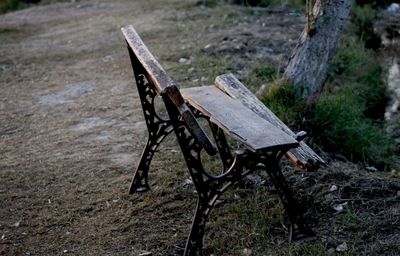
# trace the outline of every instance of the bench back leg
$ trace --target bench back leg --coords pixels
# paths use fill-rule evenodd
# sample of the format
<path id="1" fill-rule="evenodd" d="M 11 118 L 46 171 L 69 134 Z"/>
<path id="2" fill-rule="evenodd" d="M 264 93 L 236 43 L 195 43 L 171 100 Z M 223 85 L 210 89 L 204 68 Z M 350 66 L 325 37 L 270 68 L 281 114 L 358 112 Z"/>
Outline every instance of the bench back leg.
<path id="1" fill-rule="evenodd" d="M 148 172 L 152 158 L 157 148 L 166 136 L 172 132 L 173 128 L 170 120 L 164 120 L 157 115 L 154 104 L 154 100 L 157 94 L 149 79 L 147 79 L 145 70 L 136 57 L 128 45 L 128 49 L 130 56 L 133 70 L 141 103 L 148 132 L 148 140 L 142 154 L 131 184 L 129 191 L 130 195 L 136 192 L 147 192 L 150 188 L 148 184 Z"/>
<path id="2" fill-rule="evenodd" d="M 293 196 L 292 192 L 283 174 L 279 165 L 280 157 L 283 154 L 278 154 L 278 156 L 274 155 L 267 157 L 264 163 L 265 170 L 266 170 L 279 196 L 287 214 L 289 218 L 290 223 L 289 230 L 289 241 L 301 240 L 307 238 L 313 237 L 315 235 L 313 231 L 306 225 L 303 218 L 303 214 L 301 208 L 297 203 Z"/>
<path id="3" fill-rule="evenodd" d="M 233 157 L 229 146 L 224 133 L 222 129 L 217 126 L 217 125 L 210 122 L 209 123 L 210 127 L 217 145 L 216 145 L 223 165 L 226 171 L 232 164 L 233 158 Z"/>

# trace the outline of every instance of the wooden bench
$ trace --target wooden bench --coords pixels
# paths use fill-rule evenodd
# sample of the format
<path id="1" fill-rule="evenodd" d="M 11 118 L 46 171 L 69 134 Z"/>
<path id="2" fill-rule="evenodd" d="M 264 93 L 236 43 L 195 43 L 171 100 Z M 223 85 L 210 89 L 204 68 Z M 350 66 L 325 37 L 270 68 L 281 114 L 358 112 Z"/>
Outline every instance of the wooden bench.
<path id="1" fill-rule="evenodd" d="M 304 137 L 304 133 L 295 134 L 286 126 L 231 74 L 223 75 L 217 77 L 215 86 L 205 86 L 179 90 L 176 84 L 166 73 L 144 44 L 140 37 L 132 26 L 121 28 L 127 43 L 136 82 L 149 134 L 148 140 L 141 157 L 130 188 L 130 193 L 149 191 L 148 178 L 148 172 L 151 160 L 158 146 L 168 134 L 174 131 L 176 135 L 198 195 L 198 203 L 191 230 L 188 237 L 184 255 L 201 255 L 204 230 L 208 216 L 219 196 L 230 186 L 237 183 L 254 170 L 262 169 L 267 171 L 279 195 L 290 220 L 290 239 L 299 239 L 313 235 L 312 230 L 305 224 L 290 190 L 280 169 L 279 164 L 281 157 L 285 155 L 300 168 L 307 169 L 315 168 L 319 165 L 325 163 L 307 145 L 299 141 Z M 218 154 L 224 167 L 218 176 L 204 169 L 200 155 L 202 149 L 210 155 Z M 167 121 L 158 115 L 154 105 L 154 98 L 158 96 L 162 98 L 169 116 Z M 196 119 L 201 117 L 207 120 L 215 142 L 210 140 Z M 240 146 L 232 152 L 227 142 L 226 135 L 235 141 Z"/>

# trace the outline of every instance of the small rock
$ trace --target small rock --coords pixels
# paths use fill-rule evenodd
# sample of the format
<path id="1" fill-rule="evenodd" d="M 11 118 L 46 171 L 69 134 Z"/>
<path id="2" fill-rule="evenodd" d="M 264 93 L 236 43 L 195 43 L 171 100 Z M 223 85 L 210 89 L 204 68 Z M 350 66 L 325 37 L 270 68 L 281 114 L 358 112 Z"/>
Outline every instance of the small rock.
<path id="1" fill-rule="evenodd" d="M 242 70 L 238 70 L 237 73 L 242 76 L 245 76 L 249 73 L 248 70 L 244 69 L 240 69 Z"/>
<path id="2" fill-rule="evenodd" d="M 387 9 L 388 12 L 393 13 L 400 12 L 400 5 L 397 3 L 392 3 Z"/>
<path id="3" fill-rule="evenodd" d="M 335 249 L 334 248 L 330 248 L 329 250 L 328 248 L 327 254 L 329 255 L 333 255 L 335 253 Z"/>
<path id="4" fill-rule="evenodd" d="M 17 222 L 13 224 L 13 226 L 18 228 L 19 226 L 20 228 L 20 221 L 17 221 Z"/>
<path id="5" fill-rule="evenodd" d="M 243 249 L 242 253 L 244 256 L 248 256 L 252 255 L 252 250 L 247 248 Z"/>
<path id="6" fill-rule="evenodd" d="M 262 186 L 265 182 L 266 181 L 262 179 L 261 176 L 260 176 L 256 174 L 250 174 L 244 177 L 244 183 L 246 186 L 256 188 Z"/>
<path id="7" fill-rule="evenodd" d="M 343 211 L 344 209 L 344 207 L 342 207 L 347 205 L 347 202 L 344 203 L 336 205 L 333 207 L 336 212 L 339 213 Z"/>
<path id="8" fill-rule="evenodd" d="M 69 235 L 72 233 L 68 231 L 64 234 Z"/>
<path id="9" fill-rule="evenodd" d="M 68 253 L 68 250 L 63 250 L 63 253 Z"/>
<path id="10" fill-rule="evenodd" d="M 153 253 L 148 251 L 144 251 L 140 253 L 139 256 L 151 256 L 152 254 Z"/>
<path id="11" fill-rule="evenodd" d="M 339 252 L 347 251 L 348 249 L 347 243 L 345 242 L 344 242 L 340 244 L 336 247 L 336 251 Z"/>
<path id="12" fill-rule="evenodd" d="M 185 179 L 185 180 L 183 184 L 184 187 L 192 186 L 193 185 L 193 181 L 190 179 Z"/>
<path id="13" fill-rule="evenodd" d="M 179 63 L 182 64 L 190 64 L 190 60 L 187 58 L 182 57 L 182 58 L 179 59 Z"/>
<path id="14" fill-rule="evenodd" d="M 337 191 L 338 187 L 336 185 L 332 185 L 329 191 L 332 192 Z"/>
<path id="15" fill-rule="evenodd" d="M 376 168 L 372 166 L 368 166 L 367 168 L 366 166 L 366 170 L 373 172 L 379 171 L 376 169 L 378 168 Z"/>
<path id="16" fill-rule="evenodd" d="M 206 50 L 212 47 L 212 44 L 208 44 L 204 46 L 204 50 Z"/>
<path id="17" fill-rule="evenodd" d="M 5 235 L 4 233 L 1 237 L 2 241 L 3 240 L 5 239 Z"/>

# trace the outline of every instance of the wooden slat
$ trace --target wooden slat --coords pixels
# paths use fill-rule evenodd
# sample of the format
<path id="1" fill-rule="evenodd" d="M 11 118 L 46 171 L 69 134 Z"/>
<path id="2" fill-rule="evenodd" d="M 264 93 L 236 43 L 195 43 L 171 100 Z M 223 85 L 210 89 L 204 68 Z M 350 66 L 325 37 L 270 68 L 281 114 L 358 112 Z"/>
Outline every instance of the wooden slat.
<path id="1" fill-rule="evenodd" d="M 132 25 L 130 25 L 125 27 L 121 28 L 126 40 L 130 47 L 133 51 L 140 62 L 144 67 L 148 73 L 150 77 L 151 81 L 155 86 L 159 94 L 163 94 L 173 90 L 176 94 L 176 83 L 172 79 L 165 71 L 159 63 L 154 57 L 148 49 Z"/>
<path id="2" fill-rule="evenodd" d="M 220 89 L 232 97 L 240 101 L 241 103 L 259 116 L 268 121 L 286 133 L 291 136 L 295 136 L 295 133 L 289 128 L 270 110 L 251 92 L 232 74 L 223 74 L 225 75 L 218 76 L 215 81 L 215 85 Z M 286 155 L 297 167 L 306 170 L 316 169 L 321 165 L 325 165 L 324 160 L 313 151 L 308 145 L 301 141 L 299 147 L 291 149 Z"/>
<path id="3" fill-rule="evenodd" d="M 206 115 L 210 117 L 210 121 L 214 123 L 224 130 L 228 134 L 238 141 L 244 144 L 249 149 L 254 152 L 274 150 L 282 150 L 292 148 L 298 146 L 298 142 L 293 137 L 288 135 L 277 128 L 267 121 L 261 118 L 249 109 L 242 105 L 241 102 L 230 97 L 214 86 L 199 87 L 184 89 L 182 91 L 184 98 L 194 107 Z"/>

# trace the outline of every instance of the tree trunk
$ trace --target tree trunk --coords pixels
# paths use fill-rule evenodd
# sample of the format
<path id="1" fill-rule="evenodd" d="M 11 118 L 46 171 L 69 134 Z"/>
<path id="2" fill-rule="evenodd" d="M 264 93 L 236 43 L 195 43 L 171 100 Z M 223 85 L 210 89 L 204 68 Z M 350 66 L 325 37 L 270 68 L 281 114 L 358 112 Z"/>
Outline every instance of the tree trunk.
<path id="1" fill-rule="evenodd" d="M 298 90 L 299 95 L 308 102 L 313 101 L 317 98 L 322 90 L 326 77 L 329 63 L 334 55 L 336 47 L 344 26 L 349 17 L 349 13 L 352 5 L 352 0 L 317 0 L 312 10 L 311 25 L 309 22 L 302 33 L 298 43 L 294 50 L 284 74 L 284 78 L 290 81 Z"/>

